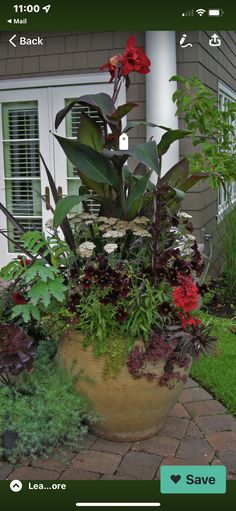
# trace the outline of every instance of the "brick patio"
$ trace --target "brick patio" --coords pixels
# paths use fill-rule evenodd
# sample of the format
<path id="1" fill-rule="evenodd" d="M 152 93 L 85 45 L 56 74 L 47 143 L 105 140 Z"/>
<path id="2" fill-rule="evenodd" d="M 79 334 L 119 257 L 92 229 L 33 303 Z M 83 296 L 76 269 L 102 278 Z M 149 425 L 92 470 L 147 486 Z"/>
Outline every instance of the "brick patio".
<path id="1" fill-rule="evenodd" d="M 172 410 L 161 432 L 150 439 L 139 442 L 129 443 L 121 443 L 102 440 L 91 434 L 87 434 L 83 442 L 83 449 L 79 454 L 68 450 L 58 451 L 52 456 L 46 459 L 42 457 L 31 463 L 26 462 L 15 467 L 7 463 L 0 463 L 0 480 L 8 479 L 31 480 L 43 479 L 54 480 L 58 479 L 71 480 L 94 480 L 98 479 L 113 480 L 141 480 L 159 479 L 159 470 L 161 465 L 226 465 L 228 479 L 236 479 L 236 419 L 227 414 L 226 409 L 207 392 L 190 378 L 183 391 L 179 401 Z"/>

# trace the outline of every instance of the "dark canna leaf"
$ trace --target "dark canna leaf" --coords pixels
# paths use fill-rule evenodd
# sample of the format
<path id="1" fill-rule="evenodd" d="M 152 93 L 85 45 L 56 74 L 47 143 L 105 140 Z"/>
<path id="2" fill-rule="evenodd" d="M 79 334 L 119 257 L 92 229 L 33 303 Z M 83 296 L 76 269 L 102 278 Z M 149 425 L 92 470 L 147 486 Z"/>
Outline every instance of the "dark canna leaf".
<path id="1" fill-rule="evenodd" d="M 157 146 L 157 149 L 159 157 L 160 157 L 167 152 L 171 144 L 176 141 L 186 137 L 191 133 L 191 131 L 183 130 L 169 130 L 162 136 L 161 140 Z"/>
<path id="2" fill-rule="evenodd" d="M 62 223 L 61 226 L 62 231 L 64 235 L 66 241 L 71 249 L 71 250 L 75 251 L 76 247 L 74 238 L 73 233 L 68 220 L 69 219 L 65 218 Z M 55 204 L 60 200 L 60 196 L 58 193 L 56 185 L 54 180 L 49 170 L 43 157 L 40 152 L 40 157 L 44 166 L 48 179 L 50 187 L 53 197 Z"/>
<path id="3" fill-rule="evenodd" d="M 65 138 L 54 135 L 60 144 L 66 155 L 71 162 L 87 177 L 99 183 L 106 184 L 113 187 L 117 189 L 119 186 L 118 178 L 115 170 L 110 160 L 90 147 L 84 144 L 82 144 L 78 141 Z"/>
<path id="4" fill-rule="evenodd" d="M 75 104 L 79 104 L 86 105 L 92 107 L 97 110 L 100 116 L 104 121 L 106 115 L 111 115 L 115 111 L 115 107 L 111 97 L 107 94 L 103 93 L 97 93 L 99 94 L 84 95 L 80 97 L 76 100 L 72 102 L 64 108 L 57 113 L 55 121 L 55 129 L 57 129 L 67 114 L 68 114 Z"/>
<path id="5" fill-rule="evenodd" d="M 87 145 L 100 153 L 104 146 L 104 138 L 102 132 L 100 128 L 94 119 L 92 119 L 87 115 L 83 111 L 81 114 L 81 121 L 77 133 L 77 137 L 79 142 L 83 144 Z"/>

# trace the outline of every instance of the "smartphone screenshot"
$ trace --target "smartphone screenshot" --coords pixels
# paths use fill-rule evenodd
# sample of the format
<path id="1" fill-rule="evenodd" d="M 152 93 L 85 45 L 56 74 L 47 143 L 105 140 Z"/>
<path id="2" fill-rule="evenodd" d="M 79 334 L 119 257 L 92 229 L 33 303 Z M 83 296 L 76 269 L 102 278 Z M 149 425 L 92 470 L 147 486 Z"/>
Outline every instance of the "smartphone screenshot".
<path id="1" fill-rule="evenodd" d="M 200 6 L 181 2 L 174 6 L 97 3 L 79 4 L 71 0 L 63 4 L 39 0 L 35 3 L 8 4 L 2 7 L 0 26 L 0 487 L 2 499 L 8 508 L 40 509 L 54 506 L 59 510 L 122 508 L 198 509 L 205 505 L 219 509 L 231 507 L 236 486 L 236 118 L 236 41 L 235 8 L 228 3 L 203 2 Z"/>

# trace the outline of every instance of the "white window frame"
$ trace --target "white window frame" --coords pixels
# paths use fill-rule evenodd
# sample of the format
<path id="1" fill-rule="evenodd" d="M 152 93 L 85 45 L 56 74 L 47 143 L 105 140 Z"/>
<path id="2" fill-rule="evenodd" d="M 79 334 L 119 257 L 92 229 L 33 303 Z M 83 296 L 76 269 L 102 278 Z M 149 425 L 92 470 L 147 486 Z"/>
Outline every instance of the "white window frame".
<path id="1" fill-rule="evenodd" d="M 218 207 L 217 222 L 220 223 L 223 219 L 227 211 L 228 211 L 229 205 L 227 198 L 225 197 L 225 193 L 222 185 L 221 184 L 218 190 L 218 195 L 217 199 L 218 203 Z M 219 81 L 218 86 L 218 93 L 219 109 L 220 107 L 220 96 L 231 101 L 236 101 L 236 92 L 225 84 Z M 231 203 L 232 205 L 236 204 L 236 181 L 230 185 L 229 196 L 231 199 Z M 235 132 L 236 130 L 236 122 L 235 124 Z"/>
<path id="2" fill-rule="evenodd" d="M 61 186 L 63 190 L 63 195 L 67 195 L 67 160 L 65 154 L 58 143 L 54 143 L 53 136 L 49 134 L 49 130 L 55 131 L 54 128 L 55 114 L 64 107 L 62 96 L 63 89 L 65 93 L 64 97 L 75 98 L 83 94 L 96 93 L 100 92 L 99 85 L 109 94 L 112 94 L 113 88 L 113 84 L 109 84 L 110 73 L 88 73 L 90 74 L 69 75 L 46 77 L 39 77 L 26 79 L 6 80 L 0 81 L 0 140 L 2 140 L 2 121 L 1 102 L 12 102 L 32 100 L 38 101 L 39 112 L 38 112 L 42 125 L 40 136 L 40 150 L 56 182 L 57 186 Z M 4 265 L 17 256 L 17 253 L 8 253 L 8 241 L 1 235 L 0 246 L 0 267 Z M 4 166 L 3 151 L 2 142 L 0 144 L 0 200 L 5 206 Z M 41 177 L 41 192 L 43 196 L 45 188 L 48 184 L 45 171 L 41 161 L 40 165 Z M 42 208 L 43 225 L 51 218 L 51 212 L 47 211 L 45 203 L 43 201 Z M 120 91 L 118 105 L 125 103 L 127 94 L 123 85 Z M 66 136 L 65 129 L 65 121 L 63 121 L 57 130 L 57 134 L 61 136 Z M 6 219 L 0 210 L 0 228 L 6 228 Z M 86 90 L 86 86 L 89 86 L 89 90 Z M 57 170 L 54 176 L 54 168 Z"/>

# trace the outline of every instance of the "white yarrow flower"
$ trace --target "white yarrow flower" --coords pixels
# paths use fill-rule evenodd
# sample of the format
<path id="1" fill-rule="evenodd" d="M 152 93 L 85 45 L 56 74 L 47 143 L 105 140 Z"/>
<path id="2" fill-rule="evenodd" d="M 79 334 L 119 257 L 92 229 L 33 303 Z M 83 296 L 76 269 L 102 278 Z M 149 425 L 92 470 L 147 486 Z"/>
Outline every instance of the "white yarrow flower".
<path id="1" fill-rule="evenodd" d="M 145 229 L 137 228 L 137 229 L 133 231 L 133 234 L 137 236 L 144 237 L 151 237 L 151 234 Z"/>
<path id="2" fill-rule="evenodd" d="M 118 238 L 122 237 L 127 233 L 123 230 L 110 230 L 108 231 L 101 237 L 106 238 Z"/>
<path id="3" fill-rule="evenodd" d="M 192 219 L 192 216 L 185 212 L 179 212 L 177 216 L 185 219 Z"/>
<path id="4" fill-rule="evenodd" d="M 114 252 L 118 247 L 118 245 L 116 243 L 112 244 L 113 243 L 109 243 L 105 245 L 104 248 L 104 249 L 108 254 Z"/>
<path id="5" fill-rule="evenodd" d="M 94 243 L 90 242 L 85 242 L 81 244 L 78 249 L 79 254 L 83 257 L 90 257 L 92 255 L 93 251 L 96 246 Z"/>

